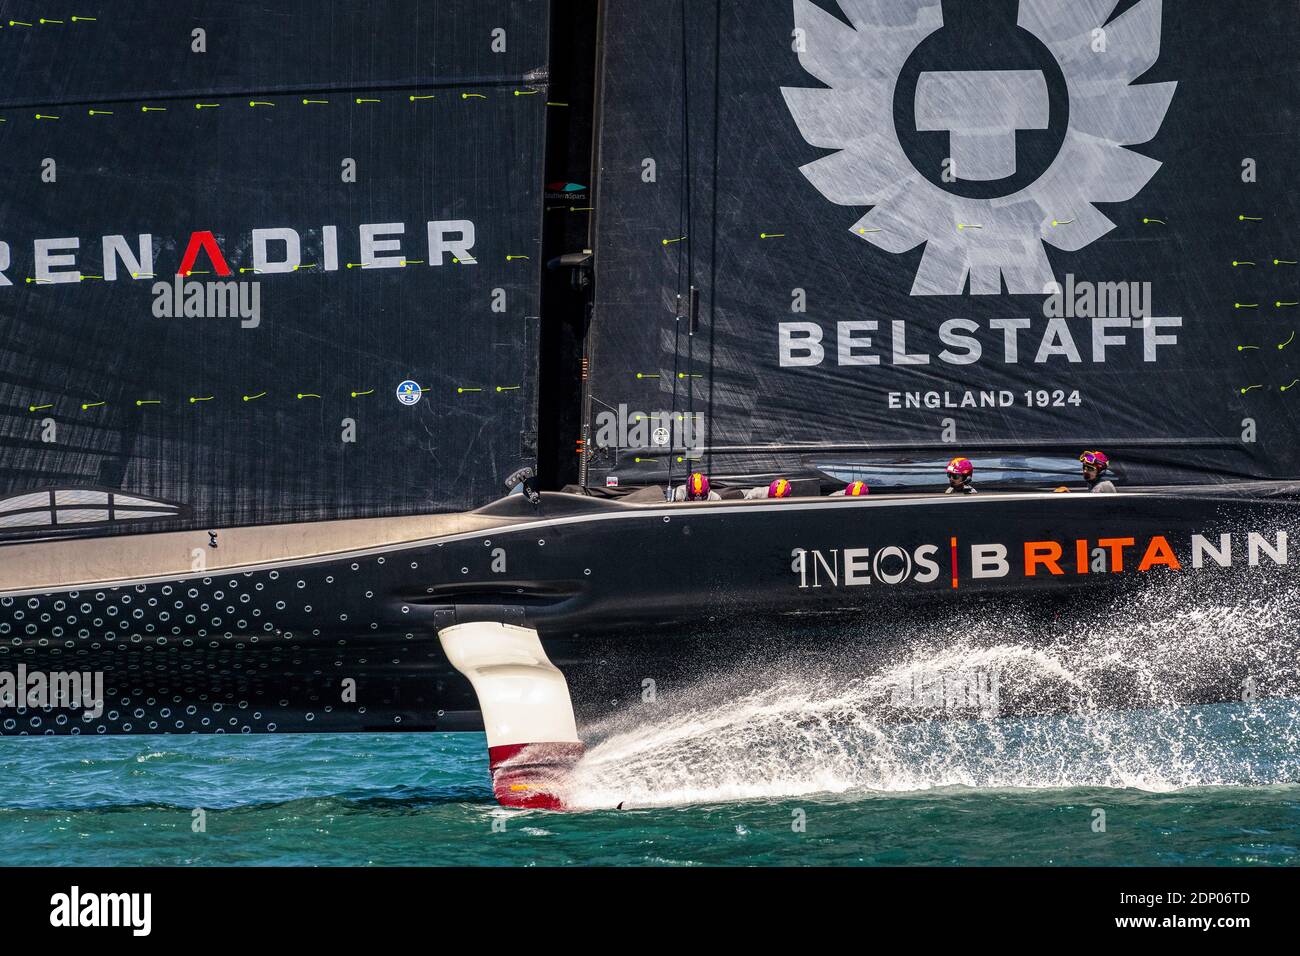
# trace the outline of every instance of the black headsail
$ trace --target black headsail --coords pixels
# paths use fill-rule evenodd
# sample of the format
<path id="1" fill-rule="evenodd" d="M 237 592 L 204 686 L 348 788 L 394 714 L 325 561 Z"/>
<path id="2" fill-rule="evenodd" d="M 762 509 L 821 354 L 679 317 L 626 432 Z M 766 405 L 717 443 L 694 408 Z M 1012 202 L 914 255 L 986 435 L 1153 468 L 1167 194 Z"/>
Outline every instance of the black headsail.
<path id="1" fill-rule="evenodd" d="M 54 529 L 151 530 L 466 509 L 496 497 L 501 478 L 535 455 L 536 340 L 549 6 L 544 0 L 358 3 L 330 0 L 117 3 L 91 0 L 61 18 L 40 3 L 0 3 L 0 535 L 40 534 Z"/>
<path id="2" fill-rule="evenodd" d="M 699 459 L 718 472 L 760 472 L 809 463 L 808 449 L 879 456 L 1105 448 L 1155 482 L 1300 477 L 1300 243 L 1292 166 L 1298 86 L 1292 63 L 1300 22 L 1293 9 L 1240 2 L 1162 5 L 1159 0 L 989 0 L 772 0 L 764 3 L 656 1 L 609 5 L 605 19 L 597 247 L 597 310 L 592 334 L 588 413 L 592 484 L 681 475 Z M 698 321 L 691 335 L 690 288 L 701 295 Z M 679 426 L 699 418 L 694 436 Z"/>

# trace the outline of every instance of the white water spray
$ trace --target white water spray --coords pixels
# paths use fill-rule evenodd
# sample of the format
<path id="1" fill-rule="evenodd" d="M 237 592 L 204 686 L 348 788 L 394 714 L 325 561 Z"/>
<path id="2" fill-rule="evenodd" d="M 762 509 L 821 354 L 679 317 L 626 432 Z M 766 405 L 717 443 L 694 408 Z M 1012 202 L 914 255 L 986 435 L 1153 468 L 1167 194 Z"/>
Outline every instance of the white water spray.
<path id="1" fill-rule="evenodd" d="M 1031 613 L 962 612 L 948 621 L 892 635 L 886 660 L 848 644 L 834 665 L 786 659 L 730 671 L 667 694 L 583 730 L 590 748 L 567 782 L 566 803 L 575 808 L 637 807 L 870 791 L 910 791 L 949 786 L 1004 788 L 1128 787 L 1159 791 L 1198 786 L 1300 782 L 1300 589 L 1263 575 L 1210 586 L 1185 580 L 1161 582 L 1105 608 L 1045 620 Z"/>

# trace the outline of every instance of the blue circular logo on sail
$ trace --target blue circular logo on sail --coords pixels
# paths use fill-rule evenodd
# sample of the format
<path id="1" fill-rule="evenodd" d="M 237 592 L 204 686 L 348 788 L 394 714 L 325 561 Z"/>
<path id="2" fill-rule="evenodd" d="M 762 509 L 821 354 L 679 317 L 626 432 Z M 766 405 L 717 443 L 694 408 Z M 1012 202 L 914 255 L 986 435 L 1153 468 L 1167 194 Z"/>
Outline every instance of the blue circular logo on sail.
<path id="1" fill-rule="evenodd" d="M 396 397 L 403 405 L 412 406 L 418 403 L 422 396 L 422 390 L 419 384 L 412 380 L 405 380 L 399 384 L 396 390 Z"/>

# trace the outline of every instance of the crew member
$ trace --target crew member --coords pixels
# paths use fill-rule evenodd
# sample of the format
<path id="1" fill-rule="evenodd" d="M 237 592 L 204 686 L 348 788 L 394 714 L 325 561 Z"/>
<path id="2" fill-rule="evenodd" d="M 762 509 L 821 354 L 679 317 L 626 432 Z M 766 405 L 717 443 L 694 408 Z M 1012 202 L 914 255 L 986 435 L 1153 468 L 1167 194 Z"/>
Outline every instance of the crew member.
<path id="1" fill-rule="evenodd" d="M 721 500 L 720 495 L 710 490 L 709 478 L 699 471 L 690 474 L 684 484 L 673 490 L 673 501 L 716 501 Z"/>
<path id="2" fill-rule="evenodd" d="M 1082 464 L 1082 474 L 1090 493 L 1116 493 L 1116 488 L 1113 482 L 1107 478 L 1103 478 L 1103 474 L 1109 467 L 1109 458 L 1103 451 L 1095 451 L 1085 451 L 1079 456 L 1079 460 Z M 1069 488 L 1064 485 L 1054 489 L 1058 492 L 1070 492 Z"/>
<path id="3" fill-rule="evenodd" d="M 973 485 L 973 464 L 969 459 L 962 457 L 955 457 L 947 464 L 946 471 L 949 484 L 944 494 L 976 494 L 976 489 Z"/>
<path id="4" fill-rule="evenodd" d="M 748 500 L 791 497 L 792 491 L 792 485 L 787 479 L 779 478 L 772 481 L 767 487 L 759 486 L 746 489 L 743 497 Z"/>
<path id="5" fill-rule="evenodd" d="M 791 496 L 792 492 L 792 485 L 787 479 L 779 478 L 772 481 L 769 485 L 767 493 L 767 498 L 786 498 Z"/>
<path id="6" fill-rule="evenodd" d="M 834 492 L 830 496 L 865 496 L 869 494 L 869 488 L 863 481 L 855 480 L 844 488 Z"/>

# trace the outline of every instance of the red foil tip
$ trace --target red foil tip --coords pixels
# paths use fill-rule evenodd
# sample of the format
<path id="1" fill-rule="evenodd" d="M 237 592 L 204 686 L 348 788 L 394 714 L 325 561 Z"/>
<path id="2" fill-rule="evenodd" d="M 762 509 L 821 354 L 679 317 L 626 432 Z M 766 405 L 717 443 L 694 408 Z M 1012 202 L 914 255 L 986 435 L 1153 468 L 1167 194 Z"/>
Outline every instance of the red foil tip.
<path id="1" fill-rule="evenodd" d="M 577 742 L 540 742 L 489 747 L 489 757 L 495 797 L 502 806 L 518 808 L 555 810 L 567 810 L 562 797 L 563 785 L 570 771 L 584 753 L 584 746 Z"/>

